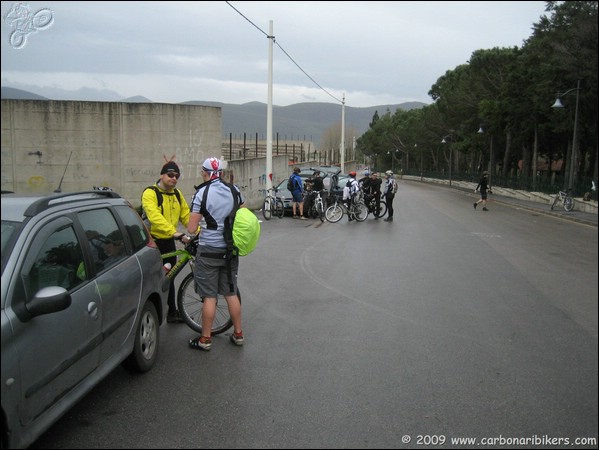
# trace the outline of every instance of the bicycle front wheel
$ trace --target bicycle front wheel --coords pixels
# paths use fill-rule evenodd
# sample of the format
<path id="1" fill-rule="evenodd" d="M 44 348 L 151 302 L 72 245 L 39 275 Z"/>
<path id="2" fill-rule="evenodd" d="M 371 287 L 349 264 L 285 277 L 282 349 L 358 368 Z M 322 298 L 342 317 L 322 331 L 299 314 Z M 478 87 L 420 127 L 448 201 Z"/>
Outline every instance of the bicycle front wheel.
<path id="1" fill-rule="evenodd" d="M 374 216 L 378 218 L 381 218 L 385 216 L 387 212 L 387 206 L 386 204 L 382 199 L 379 203 L 378 214 L 376 214 L 376 209 L 374 215 Z"/>
<path id="2" fill-rule="evenodd" d="M 202 324 L 203 302 L 200 296 L 196 293 L 195 288 L 194 276 L 192 271 L 182 281 L 178 291 L 177 301 L 179 311 L 186 324 L 192 329 L 198 333 L 202 333 Z M 231 328 L 233 324 L 229 314 L 228 306 L 225 297 L 219 294 L 217 298 L 216 310 L 211 331 L 211 335 L 217 335 L 222 333 Z M 241 303 L 241 298 L 239 288 L 237 293 Z"/>
<path id="3" fill-rule="evenodd" d="M 571 197 L 567 197 L 564 199 L 563 206 L 565 211 L 569 212 L 573 209 L 575 202 L 573 198 Z"/>
<path id="4" fill-rule="evenodd" d="M 271 199 L 267 197 L 264 201 L 263 208 L 262 207 L 263 216 L 265 220 L 270 220 L 271 216 L 272 218 Z"/>
<path id="5" fill-rule="evenodd" d="M 369 212 L 368 207 L 363 203 L 362 202 L 355 204 L 353 207 L 353 214 L 355 219 L 359 222 L 364 222 L 367 218 L 369 214 Z"/>
<path id="6" fill-rule="evenodd" d="M 283 218 L 284 214 L 284 204 L 282 199 L 278 198 L 276 198 L 275 203 L 275 214 L 279 219 Z"/>
<path id="7" fill-rule="evenodd" d="M 340 205 L 336 204 L 334 204 L 328 208 L 325 212 L 325 217 L 327 221 L 332 223 L 336 223 L 340 221 L 344 214 L 343 209 Z"/>
<path id="8" fill-rule="evenodd" d="M 321 201 L 316 203 L 316 207 L 317 215 L 321 222 L 324 222 L 325 218 L 324 217 L 324 206 L 322 202 Z"/>

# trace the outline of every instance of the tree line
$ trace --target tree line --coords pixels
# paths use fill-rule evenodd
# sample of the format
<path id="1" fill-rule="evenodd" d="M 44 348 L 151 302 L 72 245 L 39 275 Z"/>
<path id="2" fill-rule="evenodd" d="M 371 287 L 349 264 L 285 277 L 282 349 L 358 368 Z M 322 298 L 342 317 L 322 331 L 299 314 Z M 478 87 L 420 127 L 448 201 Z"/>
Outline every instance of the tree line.
<path id="1" fill-rule="evenodd" d="M 470 60 L 439 77 L 428 93 L 434 103 L 419 109 L 374 114 L 368 130 L 356 142 L 357 154 L 377 170 L 385 170 L 393 166 L 404 173 L 475 180 L 484 169 L 490 172 L 493 184 L 519 189 L 553 191 L 557 188 L 573 187 L 574 193 L 586 192 L 591 179 L 597 180 L 597 121 L 598 1 L 547 1 L 544 15 L 532 27 L 533 33 L 520 47 L 477 50 L 472 53 Z M 554 103 L 559 96 L 563 108 L 554 108 Z"/>

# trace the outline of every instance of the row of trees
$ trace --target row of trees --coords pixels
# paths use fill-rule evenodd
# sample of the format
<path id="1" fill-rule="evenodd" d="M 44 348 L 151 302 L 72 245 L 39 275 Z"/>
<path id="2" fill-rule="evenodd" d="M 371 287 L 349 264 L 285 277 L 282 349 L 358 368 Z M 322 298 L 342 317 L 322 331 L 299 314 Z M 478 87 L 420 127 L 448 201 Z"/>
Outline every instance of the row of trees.
<path id="1" fill-rule="evenodd" d="M 533 33 L 521 48 L 498 48 L 474 51 L 468 63 L 447 71 L 428 91 L 434 103 L 419 109 L 374 115 L 369 130 L 357 140 L 357 153 L 379 171 L 394 167 L 404 173 L 431 175 L 476 180 L 481 170 L 489 170 L 494 184 L 529 190 L 553 190 L 557 187 L 573 187 L 575 193 L 586 191 L 591 179 L 597 179 L 597 115 L 598 1 L 546 2 L 545 14 L 533 27 Z M 559 94 L 564 108 L 551 108 Z"/>

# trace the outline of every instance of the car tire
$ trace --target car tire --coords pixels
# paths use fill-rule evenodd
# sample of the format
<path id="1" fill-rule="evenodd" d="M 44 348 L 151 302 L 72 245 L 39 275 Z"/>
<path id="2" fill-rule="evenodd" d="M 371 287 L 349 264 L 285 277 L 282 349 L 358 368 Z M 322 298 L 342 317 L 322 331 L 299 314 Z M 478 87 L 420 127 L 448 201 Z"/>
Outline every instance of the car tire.
<path id="1" fill-rule="evenodd" d="M 147 372 L 153 367 L 158 353 L 159 341 L 159 321 L 155 306 L 151 301 L 147 301 L 142 310 L 135 334 L 133 350 L 122 365 L 126 369 L 133 372 Z"/>

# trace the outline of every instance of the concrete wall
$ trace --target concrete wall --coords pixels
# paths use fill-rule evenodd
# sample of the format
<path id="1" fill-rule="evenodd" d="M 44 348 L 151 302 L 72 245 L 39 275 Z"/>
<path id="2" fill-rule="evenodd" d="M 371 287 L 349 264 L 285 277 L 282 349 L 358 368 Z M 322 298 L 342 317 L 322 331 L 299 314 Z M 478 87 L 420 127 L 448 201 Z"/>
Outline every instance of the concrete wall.
<path id="1" fill-rule="evenodd" d="M 109 186 L 137 207 L 144 186 L 155 183 L 164 162 L 173 159 L 180 167 L 183 175 L 178 184 L 188 201 L 201 180 L 200 173 L 203 161 L 210 156 L 221 157 L 221 109 L 217 107 L 175 104 L 23 100 L 2 100 L 1 120 L 1 188 L 23 194 L 48 194 L 59 188 L 64 192 L 88 190 L 95 186 Z M 260 208 L 262 195 L 259 191 L 266 185 L 266 158 L 229 161 L 224 177 L 243 187 L 246 203 L 253 208 Z M 273 185 L 288 176 L 290 171 L 286 155 L 273 157 Z"/>

